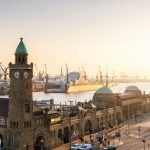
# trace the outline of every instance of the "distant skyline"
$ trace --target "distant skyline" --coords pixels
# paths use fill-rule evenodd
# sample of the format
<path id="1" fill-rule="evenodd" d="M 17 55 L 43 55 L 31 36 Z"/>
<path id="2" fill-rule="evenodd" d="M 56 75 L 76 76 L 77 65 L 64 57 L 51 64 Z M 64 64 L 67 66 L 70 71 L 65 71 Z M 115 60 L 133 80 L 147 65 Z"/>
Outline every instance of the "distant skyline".
<path id="1" fill-rule="evenodd" d="M 89 76 L 95 76 L 98 71 L 98 67 L 101 66 L 103 73 L 108 65 L 109 74 L 112 75 L 112 70 L 119 75 L 121 71 L 126 73 L 127 75 L 140 76 L 150 78 L 150 4 L 150 0 L 126 0 L 122 1 L 118 0 L 43 0 L 28 0 L 24 1 L 16 0 L 6 0 L 4 1 L 0 0 L 0 61 L 6 66 L 10 61 L 14 63 L 14 55 L 16 48 L 20 41 L 20 37 L 22 37 L 29 54 L 29 62 L 32 62 L 36 64 L 39 70 L 44 70 L 44 65 L 47 64 L 47 70 L 49 74 L 59 74 L 62 66 L 64 74 L 65 72 L 65 65 L 67 62 L 70 71 L 77 71 L 83 66 Z"/>

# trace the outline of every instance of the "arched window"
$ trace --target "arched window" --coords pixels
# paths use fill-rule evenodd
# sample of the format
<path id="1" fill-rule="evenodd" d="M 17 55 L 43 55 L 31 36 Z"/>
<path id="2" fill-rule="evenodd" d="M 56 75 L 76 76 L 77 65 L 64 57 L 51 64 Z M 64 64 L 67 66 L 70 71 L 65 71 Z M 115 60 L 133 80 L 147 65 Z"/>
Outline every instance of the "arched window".
<path id="1" fill-rule="evenodd" d="M 31 127 L 31 119 L 29 122 L 29 127 Z"/>
<path id="2" fill-rule="evenodd" d="M 27 124 L 26 122 L 27 125 L 27 129 L 29 126 L 29 122 L 27 120 Z"/>
<path id="3" fill-rule="evenodd" d="M 16 122 L 14 122 L 13 128 L 17 127 L 16 126 Z"/>
<path id="4" fill-rule="evenodd" d="M 19 56 L 18 60 L 19 64 L 21 62 L 21 58 Z"/>
<path id="5" fill-rule="evenodd" d="M 24 123 L 24 128 L 26 128 L 26 120 Z"/>
<path id="6" fill-rule="evenodd" d="M 25 106 L 25 112 L 28 113 L 30 112 L 30 109 L 29 104 L 26 103 Z"/>
<path id="7" fill-rule="evenodd" d="M 25 61 L 25 58 L 23 56 L 22 58 L 22 63 L 26 62 Z"/>
<path id="8" fill-rule="evenodd" d="M 10 123 L 10 128 L 12 128 L 13 124 L 11 120 Z"/>

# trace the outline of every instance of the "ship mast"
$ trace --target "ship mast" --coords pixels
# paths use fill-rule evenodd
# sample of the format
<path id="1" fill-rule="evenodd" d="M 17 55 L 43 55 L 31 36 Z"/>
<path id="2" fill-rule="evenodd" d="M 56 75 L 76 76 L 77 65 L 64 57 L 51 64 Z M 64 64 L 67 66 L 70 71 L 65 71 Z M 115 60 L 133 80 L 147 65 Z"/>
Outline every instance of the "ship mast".
<path id="1" fill-rule="evenodd" d="M 83 66 L 82 65 L 82 69 L 84 80 L 85 82 L 87 80 L 86 73 L 86 72 Z"/>
<path id="2" fill-rule="evenodd" d="M 103 83 L 103 79 L 102 72 L 100 66 L 99 67 L 99 81 L 102 85 Z"/>
<path id="3" fill-rule="evenodd" d="M 106 87 L 108 87 L 108 69 L 106 65 Z"/>
<path id="4" fill-rule="evenodd" d="M 47 75 L 47 67 L 45 63 L 45 75 Z"/>
<path id="5" fill-rule="evenodd" d="M 60 73 L 61 77 L 63 75 L 63 71 L 61 66 L 61 75 Z"/>
<path id="6" fill-rule="evenodd" d="M 67 82 L 67 86 L 69 84 L 69 80 L 68 67 L 66 63 L 66 72 Z"/>

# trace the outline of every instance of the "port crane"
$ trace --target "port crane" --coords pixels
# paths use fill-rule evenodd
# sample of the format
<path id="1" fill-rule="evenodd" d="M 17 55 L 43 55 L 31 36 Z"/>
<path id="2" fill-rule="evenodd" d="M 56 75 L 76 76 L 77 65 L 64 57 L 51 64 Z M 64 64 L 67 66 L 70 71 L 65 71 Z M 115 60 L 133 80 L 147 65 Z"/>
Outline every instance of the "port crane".
<path id="1" fill-rule="evenodd" d="M 108 86 L 108 82 L 113 82 L 114 78 L 115 77 L 117 77 L 112 74 L 112 76 L 111 78 L 108 74 L 108 69 L 106 65 L 106 72 L 104 76 L 102 73 L 101 68 L 99 65 L 99 69 L 98 74 L 100 74 L 96 76 L 98 81 L 99 78 L 99 82 L 103 84 L 104 85 L 104 79 L 106 83 L 105 87 L 106 86 Z"/>
<path id="2" fill-rule="evenodd" d="M 38 75 L 38 69 L 36 64 L 34 64 L 35 68 L 34 72 L 34 76 Z"/>
<path id="3" fill-rule="evenodd" d="M 37 66 L 38 65 L 34 64 L 35 68 L 34 76 L 37 76 L 38 80 L 43 81 L 44 80 L 44 76 L 43 78 L 44 74 L 44 71 L 39 71 Z M 46 63 L 45 65 L 45 70 L 46 68 Z M 47 71 L 46 70 L 46 72 L 47 72 Z"/>
<path id="4" fill-rule="evenodd" d="M 8 71 L 8 67 L 5 67 L 0 61 L 0 67 L 2 71 L 4 76 L 4 80 L 7 80 Z"/>

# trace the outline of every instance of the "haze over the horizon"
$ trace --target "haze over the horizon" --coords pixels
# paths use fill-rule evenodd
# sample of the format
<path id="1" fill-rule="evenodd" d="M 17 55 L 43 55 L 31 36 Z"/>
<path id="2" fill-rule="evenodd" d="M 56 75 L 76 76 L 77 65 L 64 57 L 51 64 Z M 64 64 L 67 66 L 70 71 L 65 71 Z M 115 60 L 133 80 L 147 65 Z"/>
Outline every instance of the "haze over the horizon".
<path id="1" fill-rule="evenodd" d="M 65 64 L 68 63 L 69 69 L 71 71 L 76 70 L 80 67 L 84 66 L 85 69 L 90 76 L 94 76 L 98 70 L 99 64 L 105 72 L 106 65 L 110 71 L 113 70 L 117 73 L 124 70 L 127 74 L 145 76 L 150 77 L 150 61 L 149 57 L 150 53 L 150 0 L 126 0 L 122 1 L 118 0 L 43 0 L 27 0 L 23 1 L 17 0 L 6 0 L 4 1 L 0 0 L 0 62 L 6 65 L 11 61 L 14 62 L 14 53 L 18 44 L 20 41 L 20 37 L 24 37 L 24 42 L 28 50 L 29 56 L 29 61 L 33 62 L 37 65 L 39 70 L 44 70 L 44 64 L 47 64 L 48 73 L 53 74 L 60 74 L 60 67 L 63 67 L 65 73 Z"/>

